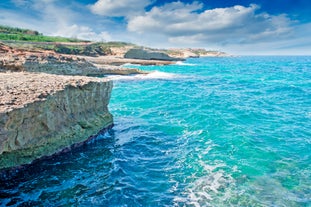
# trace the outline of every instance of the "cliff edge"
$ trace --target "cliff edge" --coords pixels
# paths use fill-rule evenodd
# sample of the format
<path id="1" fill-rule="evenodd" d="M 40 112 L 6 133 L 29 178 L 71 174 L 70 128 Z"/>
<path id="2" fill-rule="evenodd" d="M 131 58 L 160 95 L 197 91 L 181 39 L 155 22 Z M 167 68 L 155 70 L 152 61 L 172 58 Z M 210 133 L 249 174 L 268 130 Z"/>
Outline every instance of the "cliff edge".
<path id="1" fill-rule="evenodd" d="M 89 137 L 97 134 L 101 129 L 111 127 L 113 123 L 113 119 L 108 110 L 108 105 L 112 88 L 112 82 L 102 78 L 95 78 L 79 76 L 67 76 L 38 73 L 17 72 L 11 73 L 1 73 L 0 78 L 0 170 L 23 165 L 28 164 L 37 159 L 45 156 L 49 156 L 84 142 Z"/>

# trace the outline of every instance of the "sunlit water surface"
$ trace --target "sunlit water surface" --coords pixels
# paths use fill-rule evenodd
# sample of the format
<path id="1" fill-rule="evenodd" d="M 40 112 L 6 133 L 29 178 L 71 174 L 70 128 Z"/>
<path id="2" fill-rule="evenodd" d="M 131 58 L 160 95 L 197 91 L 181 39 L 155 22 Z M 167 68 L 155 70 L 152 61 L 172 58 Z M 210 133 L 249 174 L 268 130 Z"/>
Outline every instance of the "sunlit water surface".
<path id="1" fill-rule="evenodd" d="M 0 204 L 6 206 L 225 206 L 311 206 L 311 57 L 235 57 L 233 58 L 208 58 L 190 59 L 185 62 L 167 66 L 139 66 L 142 70 L 156 71 L 146 76 L 142 75 L 126 77 L 113 76 L 114 86 L 109 107 L 115 121 L 115 127 L 108 133 L 99 136 L 96 141 L 84 147 L 46 161 L 42 161 L 28 170 L 23 177 L 1 184 L 0 189 Z"/>

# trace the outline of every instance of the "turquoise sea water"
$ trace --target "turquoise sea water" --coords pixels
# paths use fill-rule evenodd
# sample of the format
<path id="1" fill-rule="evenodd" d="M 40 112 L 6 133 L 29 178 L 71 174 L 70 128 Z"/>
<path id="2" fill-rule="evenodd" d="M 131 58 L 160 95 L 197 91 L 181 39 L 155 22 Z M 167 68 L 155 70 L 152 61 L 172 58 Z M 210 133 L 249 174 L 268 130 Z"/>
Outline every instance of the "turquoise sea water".
<path id="1" fill-rule="evenodd" d="M 167 66 L 131 66 L 154 72 L 146 76 L 114 77 L 114 87 L 109 108 L 115 119 L 115 126 L 111 132 L 100 136 L 97 141 L 82 148 L 47 161 L 43 161 L 25 172 L 25 177 L 1 184 L 0 191 L 0 204 L 18 206 L 178 206 L 311 206 L 311 57 L 251 57 L 209 58 L 189 59 L 185 62 Z"/>

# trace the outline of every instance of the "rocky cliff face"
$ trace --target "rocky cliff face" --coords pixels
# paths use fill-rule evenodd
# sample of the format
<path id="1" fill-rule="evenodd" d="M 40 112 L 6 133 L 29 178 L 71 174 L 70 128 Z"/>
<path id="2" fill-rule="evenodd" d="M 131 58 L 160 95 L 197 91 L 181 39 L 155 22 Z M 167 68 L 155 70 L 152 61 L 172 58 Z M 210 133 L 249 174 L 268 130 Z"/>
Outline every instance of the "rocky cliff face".
<path id="1" fill-rule="evenodd" d="M 30 163 L 35 159 L 51 155 L 76 144 L 84 141 L 89 137 L 98 133 L 100 129 L 106 128 L 112 126 L 113 121 L 107 107 L 110 97 L 112 86 L 112 82 L 104 79 L 75 76 L 64 76 L 43 74 L 21 73 L 0 73 L 0 170 L 21 165 Z"/>

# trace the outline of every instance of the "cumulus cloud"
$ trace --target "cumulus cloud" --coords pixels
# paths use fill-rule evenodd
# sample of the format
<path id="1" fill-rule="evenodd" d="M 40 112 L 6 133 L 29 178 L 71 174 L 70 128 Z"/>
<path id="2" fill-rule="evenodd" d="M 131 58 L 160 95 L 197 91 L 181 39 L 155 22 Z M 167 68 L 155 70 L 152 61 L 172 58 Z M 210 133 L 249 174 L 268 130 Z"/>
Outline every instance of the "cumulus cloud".
<path id="1" fill-rule="evenodd" d="M 74 25 L 69 25 L 62 29 L 57 31 L 52 35 L 59 36 L 71 37 L 75 38 L 87 40 L 100 41 L 110 41 L 112 40 L 111 35 L 107 32 L 103 32 L 99 33 L 99 34 L 93 31 L 90 27 L 84 26 L 80 26 L 76 24 L 72 24 Z"/>
<path id="2" fill-rule="evenodd" d="M 288 51 L 292 54 L 302 54 L 310 50 L 311 46 L 310 38 L 311 30 L 310 24 L 296 22 L 288 18 L 287 14 L 273 15 L 265 12 L 257 5 L 241 6 L 237 5 L 225 8 L 205 9 L 205 1 L 195 1 L 191 3 L 185 3 L 173 0 L 161 6 L 154 6 L 155 0 L 97 0 L 95 4 L 89 5 L 85 1 L 69 0 L 70 3 L 60 0 L 4 0 L 12 2 L 12 8 L 0 7 L 0 24 L 32 29 L 47 35 L 54 35 L 101 41 L 122 40 L 153 47 L 202 47 L 235 53 L 240 50 L 242 54 L 250 54 L 250 50 L 257 54 L 261 51 L 270 51 L 276 54 L 283 54 L 275 51 Z M 126 17 L 124 18 L 109 18 L 111 17 Z"/>
<path id="3" fill-rule="evenodd" d="M 151 0 L 98 0 L 95 4 L 91 5 L 89 5 L 90 10 L 95 14 L 104 15 L 102 16 L 122 17 L 126 17 L 134 15 L 139 14 L 145 11 L 144 8 L 152 3 Z"/>
<path id="4" fill-rule="evenodd" d="M 253 41 L 267 41 L 284 37 L 290 34 L 292 21 L 284 15 L 280 15 L 276 16 L 265 13 L 257 13 L 259 6 L 253 4 L 247 7 L 237 5 L 232 7 L 203 10 L 203 5 L 197 1 L 190 4 L 185 4 L 181 2 L 173 2 L 160 7 L 154 7 L 143 15 L 133 17 L 129 19 L 128 26 L 128 31 L 144 34 L 156 34 L 164 36 L 171 42 L 178 43 L 206 43 L 215 41 L 222 44 L 226 44 L 234 42 L 245 43 L 250 43 Z"/>

